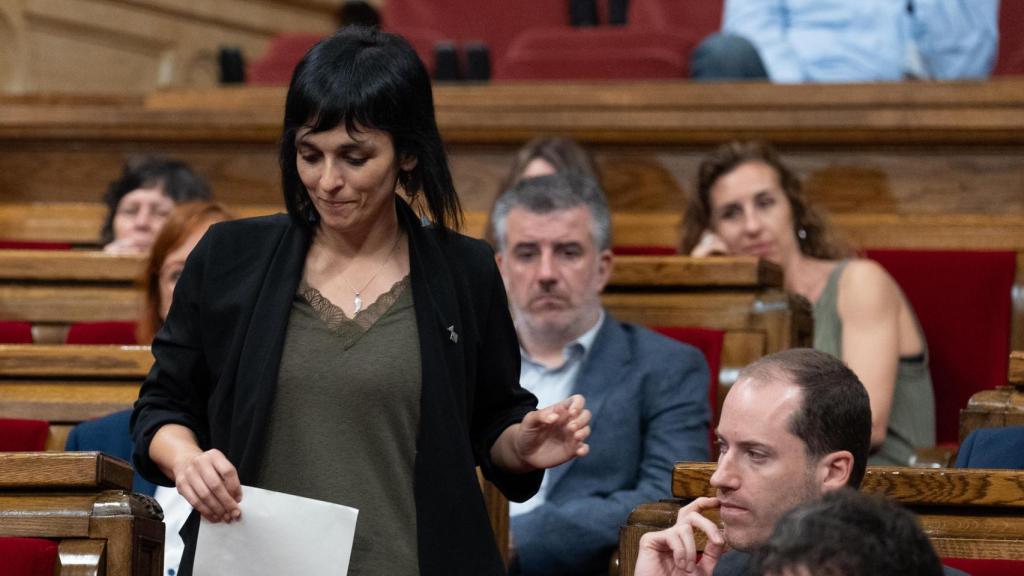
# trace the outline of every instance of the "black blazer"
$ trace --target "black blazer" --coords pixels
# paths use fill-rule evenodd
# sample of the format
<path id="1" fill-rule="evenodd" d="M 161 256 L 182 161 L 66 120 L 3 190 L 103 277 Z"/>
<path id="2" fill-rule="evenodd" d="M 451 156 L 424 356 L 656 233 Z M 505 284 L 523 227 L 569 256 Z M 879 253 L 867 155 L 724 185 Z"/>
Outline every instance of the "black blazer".
<path id="1" fill-rule="evenodd" d="M 536 407 L 536 398 L 519 386 L 519 349 L 502 282 L 489 247 L 481 241 L 423 226 L 405 201 L 395 200 L 400 224 L 409 236 L 411 279 L 422 361 L 421 418 L 414 475 L 420 571 L 422 575 L 445 574 L 483 575 L 504 573 L 474 471 L 476 464 L 512 500 L 523 501 L 539 488 L 542 472 L 514 476 L 493 467 L 488 450 L 501 432 Z M 154 365 L 143 385 L 132 417 L 136 467 L 144 477 L 164 486 L 172 483 L 148 457 L 149 445 L 158 427 L 175 422 L 193 429 L 203 449 L 219 448 L 237 468 L 243 485 L 256 482 L 291 307 L 303 270 L 311 235 L 284 215 L 220 223 L 211 228 L 190 256 L 176 288 L 168 318 L 153 342 Z M 181 533 L 187 545 L 181 568 L 189 574 L 199 518 L 195 513 Z"/>

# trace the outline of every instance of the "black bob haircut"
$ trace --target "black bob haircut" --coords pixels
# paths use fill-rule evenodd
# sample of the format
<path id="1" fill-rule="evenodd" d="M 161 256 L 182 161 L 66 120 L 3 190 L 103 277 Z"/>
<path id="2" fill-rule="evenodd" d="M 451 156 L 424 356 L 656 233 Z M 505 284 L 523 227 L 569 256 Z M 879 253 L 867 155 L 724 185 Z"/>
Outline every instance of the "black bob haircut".
<path id="1" fill-rule="evenodd" d="M 342 125 L 353 136 L 366 129 L 380 130 L 391 134 L 397 158 L 414 157 L 418 160 L 412 170 L 399 172 L 398 181 L 410 199 L 422 192 L 432 221 L 438 228 L 456 230 L 461 226 L 462 212 L 454 187 L 444 147 L 436 124 L 430 78 L 424 65 L 408 42 L 399 36 L 360 26 L 350 26 L 324 39 L 309 51 L 295 68 L 287 95 L 279 160 L 282 173 L 282 187 L 288 212 L 297 224 L 309 230 L 314 228 L 319 217 L 298 175 L 295 137 L 299 128 L 308 127 L 315 133 L 327 131 Z"/>

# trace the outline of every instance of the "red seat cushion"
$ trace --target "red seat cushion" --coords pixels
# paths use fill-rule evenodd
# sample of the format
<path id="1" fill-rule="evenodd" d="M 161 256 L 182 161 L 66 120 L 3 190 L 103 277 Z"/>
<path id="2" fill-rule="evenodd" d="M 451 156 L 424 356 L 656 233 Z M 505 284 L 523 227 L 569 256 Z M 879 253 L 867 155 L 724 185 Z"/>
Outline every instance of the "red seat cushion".
<path id="1" fill-rule="evenodd" d="M 1003 75 L 1024 75 L 1024 21 L 1024 3 L 1019 0 L 1004 0 L 1000 3 L 999 24 L 999 50 L 993 74 L 998 76 Z"/>
<path id="2" fill-rule="evenodd" d="M 67 344 L 92 345 L 137 345 L 136 330 L 136 323 L 128 321 L 109 321 L 107 322 L 82 322 L 73 324 L 69 330 L 65 342 Z"/>
<path id="3" fill-rule="evenodd" d="M 0 418 L 0 452 L 44 451 L 49 429 L 48 421 L 43 420 L 33 420 Z"/>
<path id="4" fill-rule="evenodd" d="M 58 544 L 54 541 L 36 538 L 0 537 L 0 576 L 53 576 L 58 552 Z"/>
<path id="5" fill-rule="evenodd" d="M 689 54 L 697 41 L 682 35 L 663 31 L 616 28 L 592 28 L 548 27 L 528 30 L 517 36 L 508 48 L 503 58 L 497 61 L 494 74 L 495 79 L 516 80 L 569 79 L 586 80 L 684 78 L 687 74 Z"/>
<path id="6" fill-rule="evenodd" d="M 630 0 L 628 11 L 628 28 L 670 30 L 700 39 L 718 31 L 721 27 L 723 0 Z"/>
<path id="7" fill-rule="evenodd" d="M 472 41 L 483 41 L 488 45 L 492 62 L 496 63 L 500 61 L 513 38 L 525 30 L 538 27 L 565 26 L 569 25 L 569 11 L 567 2 L 548 0 L 519 0 L 514 2 L 506 0 L 389 0 L 382 6 L 382 21 L 385 30 L 402 34 L 411 29 L 426 29 L 435 31 L 448 40 L 461 44 Z"/>
<path id="8" fill-rule="evenodd" d="M 879 262 L 896 280 L 916 312 L 928 344 L 930 367 L 936 403 L 937 440 L 941 444 L 957 444 L 959 439 L 959 412 L 975 392 L 1005 384 L 1008 370 L 1011 314 L 1011 294 L 1016 268 L 1016 255 L 1012 252 L 886 250 L 867 250 L 867 256 Z"/>
<path id="9" fill-rule="evenodd" d="M 1024 574 L 1024 560 L 988 559 L 941 558 L 941 560 L 944 565 L 961 570 L 973 576 L 1004 576 Z"/>
<path id="10" fill-rule="evenodd" d="M 625 246 L 613 246 L 612 250 L 615 255 L 628 255 L 655 256 L 674 255 L 678 253 L 676 248 L 671 246 L 647 245 L 627 245 Z"/>
<path id="11" fill-rule="evenodd" d="M 710 378 L 708 394 L 708 400 L 711 413 L 711 426 L 709 430 L 710 454 L 715 454 L 715 431 L 717 420 L 719 372 L 725 331 L 700 327 L 674 327 L 656 326 L 651 328 L 656 331 L 675 340 L 691 345 L 700 350 L 704 355 L 710 371 Z"/>
<path id="12" fill-rule="evenodd" d="M 71 243 L 61 242 L 28 241 L 12 240 L 0 240 L 0 249 L 33 250 L 70 250 L 72 247 Z"/>
<path id="13" fill-rule="evenodd" d="M 0 321 L 0 344 L 29 344 L 33 343 L 33 338 L 31 330 L 31 323 L 20 321 Z"/>

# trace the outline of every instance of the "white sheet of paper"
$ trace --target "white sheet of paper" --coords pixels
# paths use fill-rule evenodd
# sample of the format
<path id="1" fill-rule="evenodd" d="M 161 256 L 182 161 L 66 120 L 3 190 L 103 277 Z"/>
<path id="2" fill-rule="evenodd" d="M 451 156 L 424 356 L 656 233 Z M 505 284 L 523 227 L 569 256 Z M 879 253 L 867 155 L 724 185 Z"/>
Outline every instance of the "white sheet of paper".
<path id="1" fill-rule="evenodd" d="M 230 524 L 201 521 L 193 571 L 196 576 L 243 574 L 250 576 L 292 574 L 347 575 L 358 514 L 356 509 L 335 504 L 247 486 L 242 486 L 241 519 Z"/>

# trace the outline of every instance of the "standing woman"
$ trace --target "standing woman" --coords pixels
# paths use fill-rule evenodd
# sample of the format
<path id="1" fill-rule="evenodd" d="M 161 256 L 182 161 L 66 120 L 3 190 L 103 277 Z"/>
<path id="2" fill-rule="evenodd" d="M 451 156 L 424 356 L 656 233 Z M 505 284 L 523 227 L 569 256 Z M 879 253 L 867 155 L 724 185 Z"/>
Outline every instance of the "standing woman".
<path id="1" fill-rule="evenodd" d="M 429 76 L 409 44 L 397 36 L 352 26 L 318 43 L 296 67 L 287 96 L 280 159 L 287 214 L 214 225 L 192 253 L 178 282 L 171 310 L 152 347 L 156 363 L 142 388 L 133 418 L 136 465 L 145 477 L 176 488 L 207 520 L 230 522 L 240 517 L 241 483 L 360 508 L 349 574 L 501 574 L 504 569 L 490 530 L 474 469 L 477 465 L 511 500 L 525 500 L 537 490 L 544 469 L 586 453 L 590 414 L 579 395 L 538 412 L 533 396 L 519 387 L 519 350 L 500 277 L 488 246 L 452 231 L 462 216 L 435 121 Z M 198 523 L 194 514 L 183 530 L 187 547 L 181 573 L 190 574 Z M 421 193 L 432 223 L 424 225 L 400 193 L 410 200 Z"/>
<path id="2" fill-rule="evenodd" d="M 813 304 L 814 348 L 841 358 L 859 377 L 869 393 L 872 412 L 872 465 L 909 465 L 915 448 L 935 445 L 934 399 L 927 359 L 927 345 L 913 310 L 892 277 L 874 261 L 850 257 L 849 251 L 832 237 L 821 215 L 805 199 L 798 178 L 766 143 L 732 143 L 719 147 L 700 164 L 696 194 L 691 195 L 683 224 L 683 253 L 701 257 L 717 253 L 755 255 L 782 266 L 787 290 L 802 295 Z"/>

